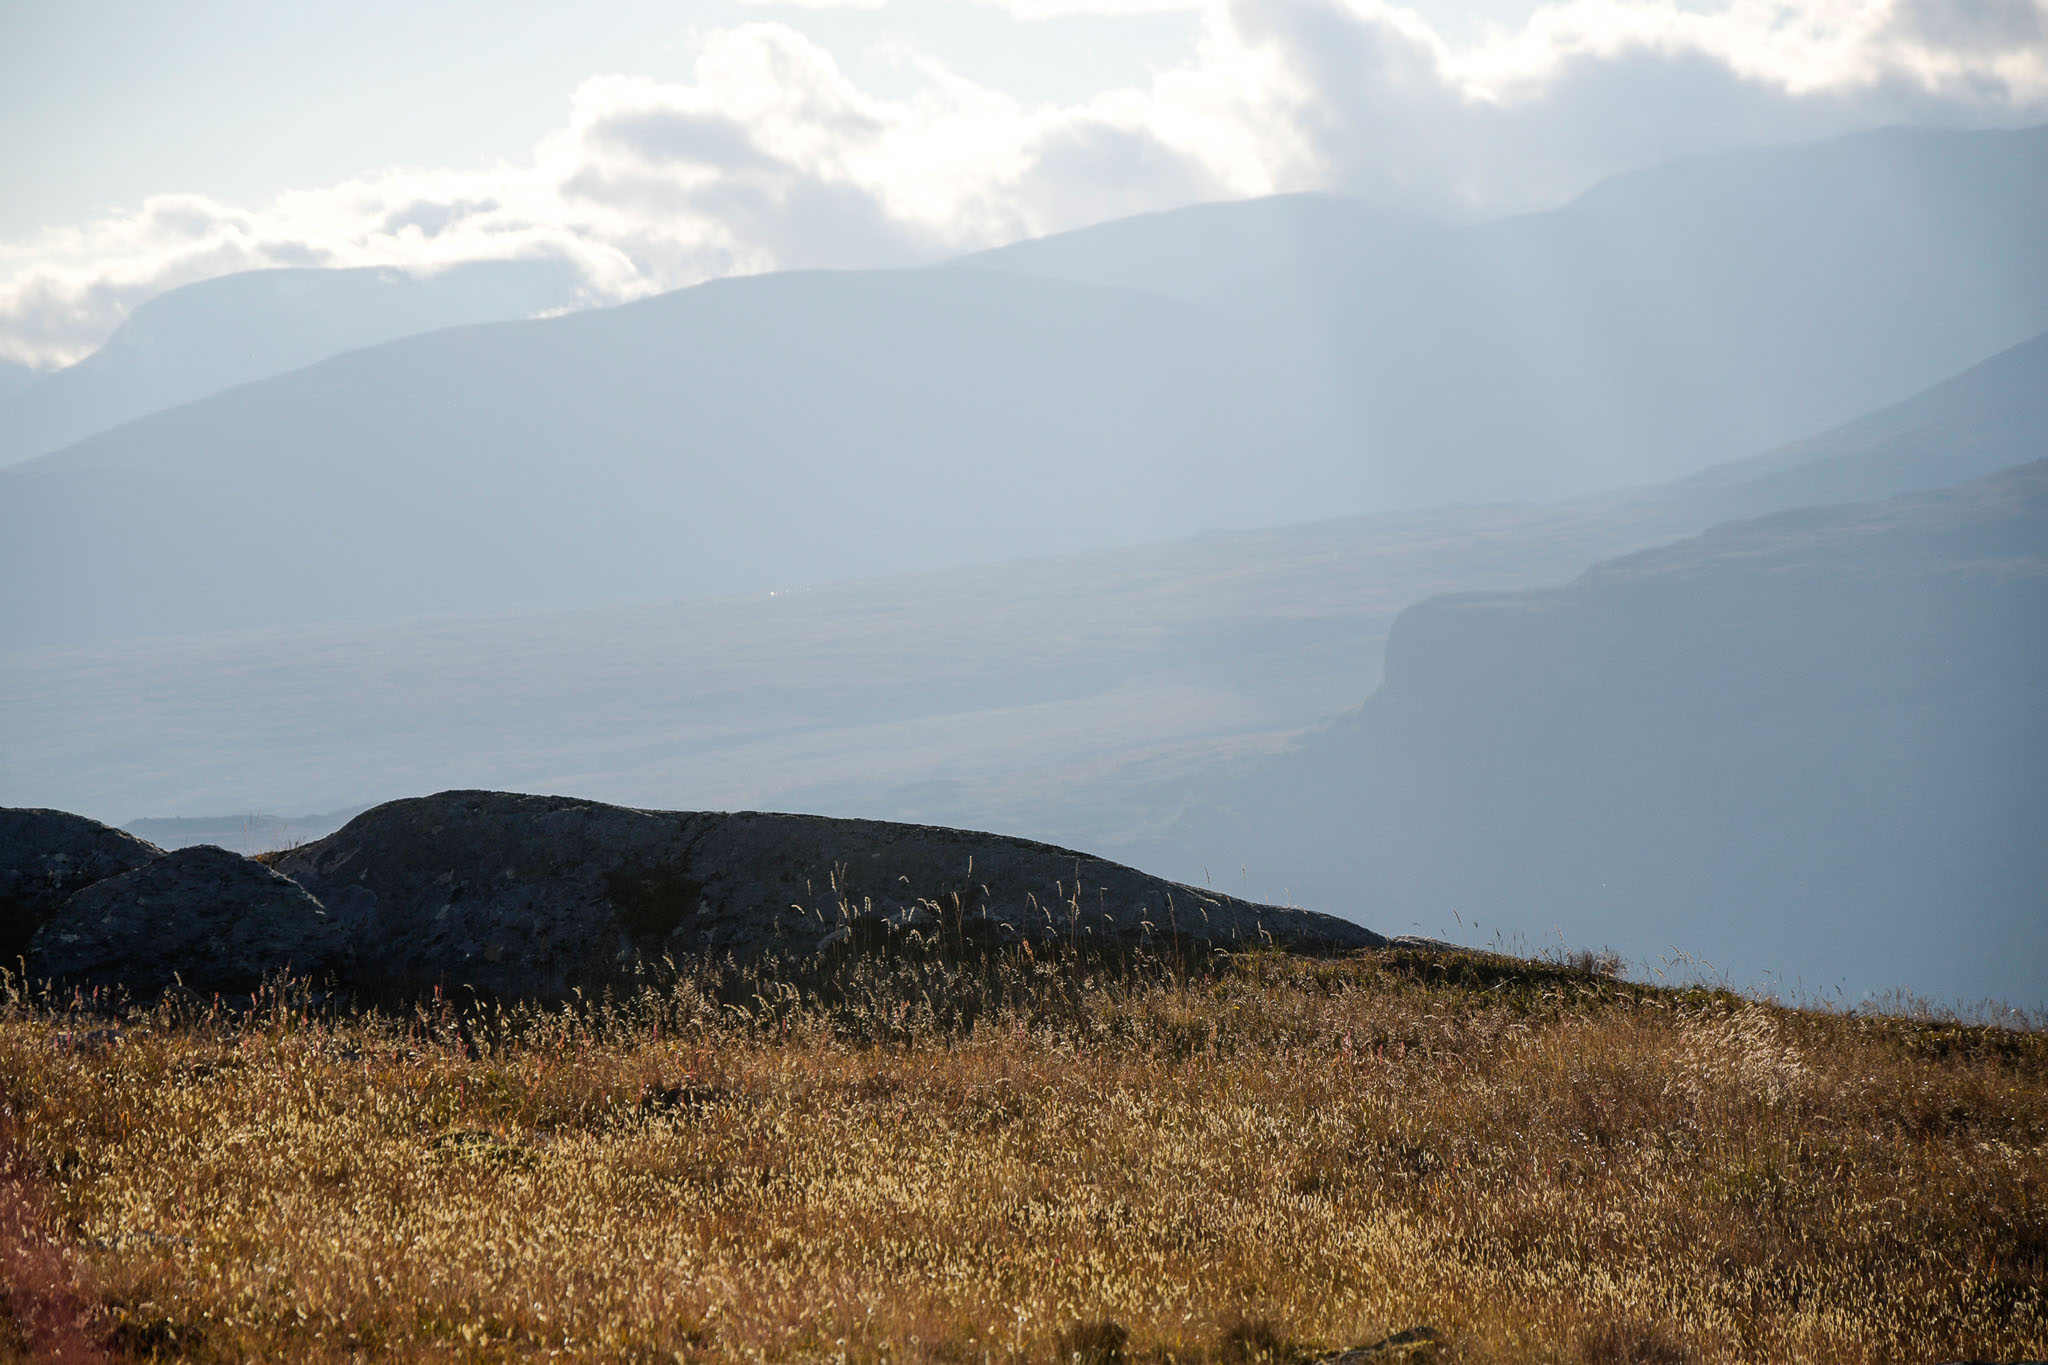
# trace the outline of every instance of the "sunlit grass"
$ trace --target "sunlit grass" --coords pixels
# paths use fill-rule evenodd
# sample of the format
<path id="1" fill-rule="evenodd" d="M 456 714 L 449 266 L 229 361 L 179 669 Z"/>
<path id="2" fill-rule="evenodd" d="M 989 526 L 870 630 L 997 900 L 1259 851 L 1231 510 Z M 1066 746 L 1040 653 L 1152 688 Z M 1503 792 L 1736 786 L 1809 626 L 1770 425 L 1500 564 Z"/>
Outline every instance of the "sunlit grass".
<path id="1" fill-rule="evenodd" d="M 238 1015 L 154 1010 L 118 1025 L 19 1000 L 0 1019 L 0 1076 L 19 1217 L 62 1264 L 34 1268 L 20 1233 L 6 1264 L 14 1350 L 35 1350 L 37 1305 L 69 1293 L 85 1333 L 114 1353 L 220 1359 L 1045 1360 L 1061 1355 L 1189 1360 L 1301 1359 L 1426 1325 L 1444 1361 L 1880 1361 L 2048 1355 L 2048 1034 L 1933 1019 L 1785 1010 L 1716 992 L 1654 990 L 1559 966 L 1390 950 L 1336 963 L 1266 955 L 1208 962 L 848 953 L 819 968 L 694 976 L 612 1003 L 547 1012 L 478 1007 L 338 1015 L 280 1002 Z"/>

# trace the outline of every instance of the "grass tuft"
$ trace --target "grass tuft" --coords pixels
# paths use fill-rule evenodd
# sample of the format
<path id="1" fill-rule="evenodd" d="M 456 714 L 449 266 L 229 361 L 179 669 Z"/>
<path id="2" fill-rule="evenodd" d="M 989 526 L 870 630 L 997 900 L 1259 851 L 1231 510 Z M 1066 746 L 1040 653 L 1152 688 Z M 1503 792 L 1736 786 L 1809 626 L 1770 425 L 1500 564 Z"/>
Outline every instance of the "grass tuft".
<path id="1" fill-rule="evenodd" d="M 1056 1359 L 1066 1365 L 1126 1365 L 1129 1333 L 1113 1320 L 1104 1318 L 1079 1322 L 1057 1335 L 1055 1346 Z"/>
<path id="2" fill-rule="evenodd" d="M 1240 1317 L 1224 1326 L 1216 1358 L 1223 1365 L 1290 1365 L 1304 1354 L 1287 1339 L 1282 1331 L 1269 1317 Z"/>
<path id="3" fill-rule="evenodd" d="M 1792 1009 L 1715 990 L 1652 988 L 1589 964 L 1394 948 L 1338 960 L 987 943 L 941 916 L 934 931 L 848 941 L 805 960 L 651 969 L 633 986 L 554 1006 L 449 998 L 348 1009 L 288 983 L 240 1001 L 55 999 L 7 991 L 0 1017 L 0 1359 L 763 1361 L 1514 1362 L 1650 1365 L 2048 1357 L 2048 1032 L 1941 1016 Z"/>

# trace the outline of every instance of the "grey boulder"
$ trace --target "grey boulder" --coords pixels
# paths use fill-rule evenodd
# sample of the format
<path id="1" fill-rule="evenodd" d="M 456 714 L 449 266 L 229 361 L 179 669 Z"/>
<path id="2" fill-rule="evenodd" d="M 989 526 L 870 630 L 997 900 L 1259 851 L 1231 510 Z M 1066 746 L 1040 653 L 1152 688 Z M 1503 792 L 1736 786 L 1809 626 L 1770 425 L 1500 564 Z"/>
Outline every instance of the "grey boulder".
<path id="1" fill-rule="evenodd" d="M 347 932 L 304 888 L 255 861 L 215 846 L 194 846 L 163 855 L 141 868 L 101 881 L 76 895 L 32 936 L 26 957 L 32 981 L 52 980 L 65 987 L 123 986 L 137 998 L 154 997 L 178 983 L 204 996 L 246 994 L 279 971 L 316 982 L 349 972 L 354 956 Z"/>
<path id="2" fill-rule="evenodd" d="M 616 979 L 639 959 L 814 954 L 862 927 L 968 930 L 987 939 L 1047 938 L 1249 946 L 1264 943 L 1322 951 L 1379 946 L 1383 938 L 1336 916 L 1246 902 L 1169 882 L 1077 852 L 1004 836 L 896 823 L 761 813 L 698 813 L 637 810 L 576 799 L 469 791 L 392 802 L 364 813 L 335 834 L 272 859 L 272 865 L 301 884 L 354 933 L 359 953 L 358 986 L 373 993 L 416 993 L 435 987 L 517 997 L 554 997 Z"/>
<path id="3" fill-rule="evenodd" d="M 100 881 L 133 870 L 163 856 L 162 849 L 127 832 L 75 814 L 48 809 L 0 808 L 0 965 L 13 967 L 37 929 L 53 917 L 74 894 Z"/>

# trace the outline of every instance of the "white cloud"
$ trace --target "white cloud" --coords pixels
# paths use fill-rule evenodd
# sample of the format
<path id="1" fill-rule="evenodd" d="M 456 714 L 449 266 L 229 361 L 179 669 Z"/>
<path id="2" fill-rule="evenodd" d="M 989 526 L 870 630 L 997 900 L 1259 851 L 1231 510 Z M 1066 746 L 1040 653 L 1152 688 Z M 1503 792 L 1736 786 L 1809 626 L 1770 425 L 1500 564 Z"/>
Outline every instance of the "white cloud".
<path id="1" fill-rule="evenodd" d="M 1000 9 L 1021 20 L 1032 21 L 1083 15 L 1103 17 L 1127 17 L 1139 15 L 1174 13 L 1199 13 L 1208 8 L 1207 0 L 980 0 L 984 4 Z"/>
<path id="2" fill-rule="evenodd" d="M 888 100 L 861 90 L 823 49 L 783 22 L 750 23 L 708 35 L 689 82 L 598 76 L 574 91 L 569 119 L 521 161 L 465 171 L 400 170 L 243 206 L 164 193 L 131 212 L 0 246 L 0 355 L 49 365 L 87 353 L 140 301 L 173 285 L 237 270 L 284 264 L 429 266 L 482 257 L 560 255 L 580 265 L 592 299 L 619 298 L 726 274 L 790 267 L 906 263 L 1108 217 L 1212 198 L 1318 187 L 1424 207 L 1500 212 L 1555 202 L 1610 171 L 1719 147 L 1817 136 L 1890 122 L 2017 123 L 2048 116 L 2048 13 L 2041 0 L 1727 0 L 1708 10 L 1667 0 L 1564 0 L 1456 46 L 1410 9 L 1381 0 L 1207 0 L 1197 50 L 1144 83 L 1071 105 L 1033 107 L 899 47 L 914 93 Z M 1020 16 L 1155 8 L 1170 0 L 998 0 Z"/>
<path id="3" fill-rule="evenodd" d="M 1234 6 L 1234 31 L 1243 43 L 1270 52 L 1307 87 L 1294 118 L 1311 142 L 1315 181 L 1348 191 L 1485 212 L 1542 204 L 1618 169 L 1745 145 L 1801 140 L 1894 123 L 2019 124 L 2048 116 L 2048 35 L 2008 15 L 1998 31 L 2025 41 L 1983 43 L 1980 25 L 1905 24 L 1910 6 L 1948 8 L 1950 0 L 1734 0 L 1708 11 L 1666 0 L 1571 0 L 1538 8 L 1516 29 L 1495 28 L 1464 49 L 1443 42 L 1413 11 L 1379 0 L 1263 0 Z M 2030 6 L 2039 18 L 2040 0 L 1999 0 Z M 1959 15 L 1976 0 L 1954 0 Z"/>

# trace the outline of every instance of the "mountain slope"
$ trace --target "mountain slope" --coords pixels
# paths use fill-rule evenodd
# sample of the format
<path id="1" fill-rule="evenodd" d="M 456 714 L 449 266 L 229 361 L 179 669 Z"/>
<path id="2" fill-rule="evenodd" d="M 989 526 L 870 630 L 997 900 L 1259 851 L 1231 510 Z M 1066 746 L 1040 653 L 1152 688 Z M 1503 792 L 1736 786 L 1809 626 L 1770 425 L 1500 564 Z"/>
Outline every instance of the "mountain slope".
<path id="1" fill-rule="evenodd" d="M 2023 134 L 1893 134 L 1685 164 L 1610 182 L 1565 209 L 1381 250 L 1335 233 L 1329 270 L 1276 274 L 1213 305 L 1011 272 L 956 268 L 736 279 L 582 316 L 411 336 L 143 418 L 0 474 L 0 629 L 16 644 L 432 611 L 494 610 L 804 584 L 1446 500 L 1548 497 L 1658 478 L 1799 436 L 1925 386 L 2048 326 L 2048 128 Z M 1106 242 L 1160 224 L 1098 229 Z"/>
<path id="2" fill-rule="evenodd" d="M 253 809 L 332 809 L 399 792 L 466 783 L 583 790 L 629 804 L 801 810 L 1005 829 L 1078 846 L 1115 849 L 1167 823 L 1230 762 L 1272 752 L 1377 685 L 1386 633 L 1401 609 L 1440 592 L 1550 587 L 1605 559 L 1696 533 L 1767 496 L 1811 503 L 1814 490 L 1778 479 L 1796 450 L 1751 463 L 1776 471 L 1755 485 L 1704 478 L 1555 505 L 1467 507 L 1339 519 L 893 577 L 780 595 L 257 631 L 0 654 L 0 803 L 61 805 L 119 821 L 139 814 L 239 812 L 223 823 L 241 838 Z M 2006 376 L 1994 384 L 1967 375 L 1897 409 L 1919 413 L 1908 458 L 1875 452 L 1883 477 L 1834 479 L 1835 487 L 1894 492 L 1908 476 L 1935 485 L 1965 480 L 1988 458 L 2015 465 L 2040 456 L 2040 425 L 2025 426 L 2028 396 L 2048 374 L 2048 348 L 2034 343 L 1980 367 Z M 1231 865 L 1223 841 L 1165 854 L 1186 878 Z M 1841 455 L 1884 414 L 1801 445 Z M 1983 446 L 1982 432 L 2007 433 L 2003 446 Z"/>
<path id="3" fill-rule="evenodd" d="M 1879 990 L 1900 985 L 1947 998 L 1995 995 L 2038 1007 L 2048 942 L 2048 614 L 2048 460 L 1953 488 L 1851 507 L 1786 511 L 1600 565 L 1562 590 L 1439 597 L 1403 612 L 1389 640 L 1385 684 L 1360 708 L 1222 790 L 1175 831 L 1181 847 L 1250 866 L 1306 903 L 1440 933 L 1503 931 L 1612 947 L 1651 963 L 1675 944 L 1749 981 L 1766 972 L 1809 989 Z"/>
<path id="4" fill-rule="evenodd" d="M 1612 177 L 1560 209 L 1463 227 L 1404 220 L 1353 202 L 1306 194 L 1212 205 L 1106 223 L 965 258 L 975 265 L 1163 292 L 1220 308 L 1301 372 L 1313 376 L 1379 507 L 1577 496 L 1615 485 L 1664 481 L 1832 426 L 1917 391 L 2048 326 L 2048 126 L 2014 133 L 1896 129 L 1799 146 L 1719 154 Z"/>
<path id="5" fill-rule="evenodd" d="M 725 281 L 629 305 L 540 321 L 444 331 L 349 354 L 132 423 L 60 453 L 0 471 L 0 631 L 13 644 L 323 619 L 731 592 L 1186 534 L 1208 525 L 1295 520 L 1345 494 L 1344 479 L 1287 380 L 1201 312 L 1156 296 L 978 271 L 787 274 Z"/>
<path id="6" fill-rule="evenodd" d="M 37 372 L 25 366 L 0 358 L 0 405 L 35 382 L 38 377 Z"/>
<path id="7" fill-rule="evenodd" d="M 1697 501 L 1725 517 L 1751 516 L 1787 507 L 1864 501 L 1961 482 L 2048 455 L 2048 333 L 2011 348 L 1912 398 L 1820 434 L 1760 455 L 1719 465 L 1674 486 L 1673 494 Z"/>
<path id="8" fill-rule="evenodd" d="M 1223 301 L 1320 379 L 1347 416 L 1346 429 L 1387 505 L 1570 496 L 1620 484 L 1660 481 L 1802 437 L 1904 397 L 2048 327 L 2048 126 L 2020 132 L 1890 131 L 1804 146 L 1705 158 L 1612 178 L 1561 209 L 1436 235 L 1398 252 L 1370 246 L 1237 287 Z"/>
<path id="9" fill-rule="evenodd" d="M 60 448 L 135 417 L 358 348 L 437 328 L 526 317 L 575 304 L 579 282 L 574 268 L 559 260 L 477 262 L 422 275 L 391 269 L 270 269 L 218 277 L 169 291 L 141 305 L 100 350 L 73 366 L 31 380 L 9 399 L 0 374 L 0 465 Z"/>
<path id="10" fill-rule="evenodd" d="M 1289 281 L 1297 270 L 1323 267 L 1329 260 L 1407 249 L 1441 227 L 1351 200 L 1320 194 L 1289 194 L 1242 201 L 1214 203 L 1121 219 L 979 252 L 935 268 L 965 267 L 1001 270 L 1073 282 L 1144 289 L 1197 302 L 1265 275 Z"/>

